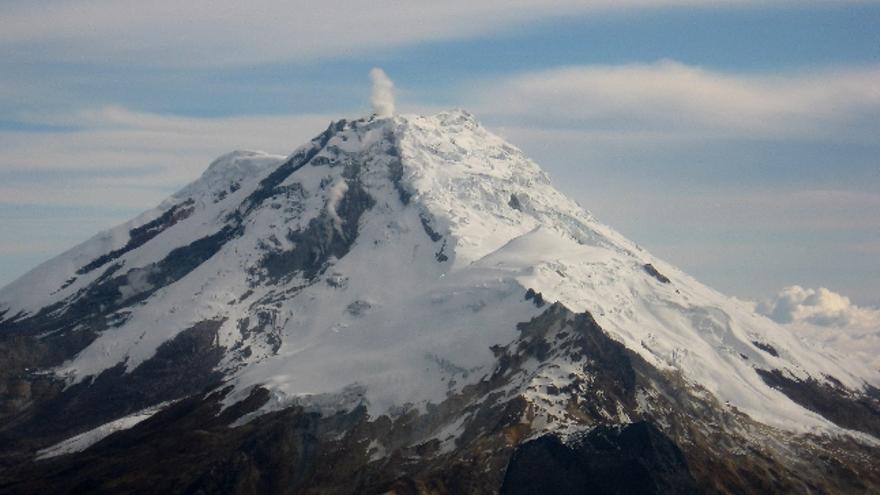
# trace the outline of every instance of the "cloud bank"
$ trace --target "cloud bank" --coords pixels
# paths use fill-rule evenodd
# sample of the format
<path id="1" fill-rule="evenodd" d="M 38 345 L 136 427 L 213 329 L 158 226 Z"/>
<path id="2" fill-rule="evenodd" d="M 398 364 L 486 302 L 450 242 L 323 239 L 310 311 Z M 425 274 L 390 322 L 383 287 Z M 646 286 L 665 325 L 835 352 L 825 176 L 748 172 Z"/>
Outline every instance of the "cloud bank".
<path id="1" fill-rule="evenodd" d="M 381 118 L 393 116 L 395 109 L 395 105 L 393 93 L 393 83 L 381 68 L 373 68 L 369 74 L 372 82 L 371 103 L 374 115 Z"/>
<path id="2" fill-rule="evenodd" d="M 824 288 L 812 289 L 795 285 L 784 288 L 772 298 L 756 305 L 757 311 L 784 325 L 805 340 L 823 347 L 845 359 L 861 361 L 875 378 L 875 385 L 880 377 L 880 309 L 861 307 L 854 304 L 847 297 Z"/>
<path id="3" fill-rule="evenodd" d="M 812 289 L 795 285 L 784 288 L 770 300 L 759 303 L 756 308 L 759 313 L 763 314 L 780 323 L 786 324 L 793 323 L 805 323 L 825 327 L 843 327 L 854 326 L 865 327 L 876 326 L 880 331 L 880 310 L 859 307 L 851 302 L 849 298 L 825 288 Z"/>

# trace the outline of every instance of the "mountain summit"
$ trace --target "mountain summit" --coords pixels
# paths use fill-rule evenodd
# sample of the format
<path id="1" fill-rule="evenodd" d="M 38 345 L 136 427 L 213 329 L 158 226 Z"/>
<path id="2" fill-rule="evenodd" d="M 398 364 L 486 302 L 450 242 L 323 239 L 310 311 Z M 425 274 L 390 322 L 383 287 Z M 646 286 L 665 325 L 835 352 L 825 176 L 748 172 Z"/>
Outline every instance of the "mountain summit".
<path id="1" fill-rule="evenodd" d="M 810 346 L 743 303 L 712 290 L 621 236 L 553 188 L 546 174 L 519 150 L 483 128 L 467 111 L 450 111 L 431 116 L 394 116 L 339 121 L 288 157 L 241 151 L 219 157 L 198 180 L 134 220 L 103 233 L 44 264 L 0 291 L 0 440 L 0 491 L 15 493 L 60 492 L 74 488 L 95 493 L 536 493 L 579 493 L 585 485 L 604 493 L 796 492 L 829 493 L 880 490 L 878 371 Z"/>

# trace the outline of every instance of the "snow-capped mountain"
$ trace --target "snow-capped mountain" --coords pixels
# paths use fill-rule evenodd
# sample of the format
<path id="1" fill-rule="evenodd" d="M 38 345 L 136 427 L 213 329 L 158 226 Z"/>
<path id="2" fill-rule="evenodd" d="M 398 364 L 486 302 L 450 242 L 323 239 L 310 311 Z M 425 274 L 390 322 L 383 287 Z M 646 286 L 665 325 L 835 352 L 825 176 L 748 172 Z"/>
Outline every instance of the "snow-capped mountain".
<path id="1" fill-rule="evenodd" d="M 218 158 L 198 180 L 133 221 L 97 235 L 0 290 L 0 357 L 4 362 L 0 432 L 5 444 L 0 489 L 49 492 L 78 482 L 97 492 L 353 492 L 527 492 L 528 487 L 593 483 L 648 493 L 783 491 L 825 493 L 879 489 L 880 417 L 879 371 L 813 347 L 744 304 L 710 289 L 621 236 L 553 188 L 546 174 L 519 150 L 483 128 L 465 111 L 340 121 L 287 157 L 239 151 Z M 212 453 L 199 456 L 179 445 L 183 440 Z M 183 467 L 168 475 L 164 461 Z"/>

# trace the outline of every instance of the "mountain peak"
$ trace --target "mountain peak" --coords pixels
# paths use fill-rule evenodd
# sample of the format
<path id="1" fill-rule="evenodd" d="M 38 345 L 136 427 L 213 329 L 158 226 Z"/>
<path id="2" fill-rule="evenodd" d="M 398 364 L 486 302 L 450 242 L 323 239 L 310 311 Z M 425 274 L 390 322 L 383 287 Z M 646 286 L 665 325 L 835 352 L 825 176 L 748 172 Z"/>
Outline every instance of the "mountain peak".
<path id="1" fill-rule="evenodd" d="M 545 433 L 575 440 L 599 424 L 623 425 L 650 419 L 701 459 L 728 448 L 703 439 L 720 435 L 733 447 L 768 434 L 801 440 L 804 434 L 845 435 L 870 444 L 880 433 L 880 424 L 863 398 L 877 392 L 865 380 L 877 380 L 876 372 L 809 345 L 739 301 L 721 295 L 635 245 L 556 190 L 545 173 L 521 151 L 484 128 L 465 110 L 451 110 L 428 116 L 403 115 L 339 121 L 286 157 L 239 150 L 216 159 L 200 178 L 150 212 L 84 242 L 0 290 L 0 335 L 13 356 L 34 354 L 34 363 L 7 372 L 40 382 L 37 389 L 51 398 L 33 418 L 69 433 L 131 422 L 186 397 L 209 405 L 211 421 L 226 418 L 223 428 L 237 428 L 259 417 L 271 424 L 273 411 L 308 413 L 317 421 L 357 421 L 383 433 L 359 442 L 363 457 L 377 462 L 417 447 L 439 458 L 489 441 L 496 454 Z M 84 441 L 78 438 L 44 453 L 61 452 Z M 75 404 L 89 404 L 90 415 L 75 415 Z M 611 439 L 624 430 L 602 430 Z"/>
<path id="2" fill-rule="evenodd" d="M 413 115 L 403 116 L 410 120 L 414 118 L 422 118 L 437 121 L 441 126 L 462 125 L 478 126 L 480 125 L 474 115 L 468 111 L 462 108 L 454 108 L 446 110 L 440 111 L 432 115 Z"/>
<path id="3" fill-rule="evenodd" d="M 282 157 L 277 155 L 271 155 L 261 151 L 243 150 L 236 150 L 229 153 L 222 155 L 211 162 L 201 178 L 224 177 L 222 176 L 232 175 L 244 177 L 252 175 L 262 169 L 274 164 Z"/>
<path id="4" fill-rule="evenodd" d="M 261 151 L 237 150 L 220 156 L 210 163 L 208 167 L 198 179 L 174 194 L 173 198 L 183 198 L 201 195 L 206 193 L 225 194 L 239 186 L 243 182 L 265 170 L 270 167 L 278 165 L 284 158 L 283 156 L 269 154 Z"/>

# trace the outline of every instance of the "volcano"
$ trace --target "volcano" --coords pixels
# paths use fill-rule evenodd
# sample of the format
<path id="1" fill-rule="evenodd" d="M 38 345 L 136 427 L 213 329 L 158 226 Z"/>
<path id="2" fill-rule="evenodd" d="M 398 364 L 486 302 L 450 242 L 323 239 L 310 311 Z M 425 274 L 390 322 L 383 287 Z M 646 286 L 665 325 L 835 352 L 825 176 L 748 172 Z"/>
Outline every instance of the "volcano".
<path id="1" fill-rule="evenodd" d="M 240 150 L 220 157 L 196 180 L 155 208 L 48 261 L 0 290 L 0 492 L 14 493 L 880 493 L 880 396 L 876 371 L 809 343 L 754 311 L 752 305 L 720 294 L 631 242 L 554 189 L 547 175 L 518 149 L 482 127 L 470 113 L 458 110 L 431 115 L 341 120 L 287 157 Z"/>

